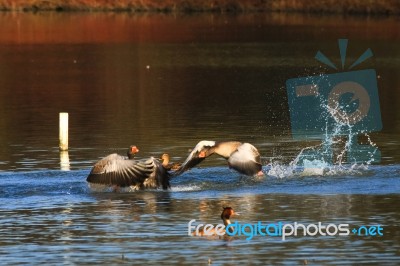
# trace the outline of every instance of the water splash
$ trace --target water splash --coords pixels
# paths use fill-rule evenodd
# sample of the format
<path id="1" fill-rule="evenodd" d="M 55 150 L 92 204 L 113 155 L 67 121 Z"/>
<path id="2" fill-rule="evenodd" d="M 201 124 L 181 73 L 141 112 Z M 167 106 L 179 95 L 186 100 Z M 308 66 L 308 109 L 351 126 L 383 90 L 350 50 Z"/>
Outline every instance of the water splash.
<path id="1" fill-rule="evenodd" d="M 324 159 L 326 155 L 327 151 L 323 149 L 325 144 L 303 148 L 295 158 L 288 164 L 284 164 L 279 161 L 273 161 L 269 164 L 270 168 L 267 172 L 267 175 L 279 178 L 287 178 L 307 176 L 333 176 L 356 175 L 363 175 L 369 171 L 369 167 L 373 161 L 373 153 L 370 154 L 371 156 L 370 160 L 364 162 L 357 162 L 349 163 L 345 162 L 345 156 L 346 152 L 351 151 L 351 146 L 347 140 L 345 147 L 344 147 L 336 157 L 337 162 L 334 164 Z M 310 153 L 312 153 L 314 158 L 310 158 Z"/>
<path id="2" fill-rule="evenodd" d="M 196 191 L 200 191 L 201 189 L 201 187 L 197 185 L 177 185 L 173 187 L 172 186 L 171 191 L 176 192 L 181 192 Z"/>
<path id="3" fill-rule="evenodd" d="M 302 176 L 309 176 L 313 175 L 324 176 L 359 175 L 368 171 L 368 166 L 375 162 L 379 162 L 380 152 L 377 146 L 371 139 L 370 135 L 365 132 L 363 133 L 368 143 L 362 145 L 358 144 L 358 133 L 353 130 L 354 123 L 350 120 L 348 116 L 343 116 L 343 111 L 339 104 L 333 106 L 324 101 L 320 97 L 320 105 L 323 111 L 320 116 L 326 118 L 325 129 L 325 133 L 322 137 L 321 143 L 316 145 L 305 147 L 299 153 L 287 166 L 278 161 L 273 161 L 269 164 L 270 169 L 267 173 L 268 175 L 280 178 Z M 328 116 L 335 117 L 334 122 L 328 120 Z M 341 119 L 336 119 L 339 115 Z"/>

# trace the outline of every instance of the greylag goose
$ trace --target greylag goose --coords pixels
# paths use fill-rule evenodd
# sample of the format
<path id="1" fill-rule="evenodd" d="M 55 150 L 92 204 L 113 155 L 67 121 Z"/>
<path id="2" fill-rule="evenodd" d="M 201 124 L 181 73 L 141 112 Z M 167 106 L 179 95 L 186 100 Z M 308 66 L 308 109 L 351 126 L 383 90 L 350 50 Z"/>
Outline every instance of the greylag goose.
<path id="1" fill-rule="evenodd" d="M 147 159 L 137 160 L 133 159 L 135 154 L 139 151 L 136 146 L 131 146 L 128 152 L 128 158 L 115 153 L 107 156 L 96 163 L 91 170 L 87 178 L 87 183 L 104 185 L 116 188 L 123 187 L 129 187 L 134 190 L 149 188 L 157 188 L 161 187 L 166 190 L 170 187 L 169 182 L 170 175 L 168 172 L 157 159 L 151 157 Z"/>
<path id="2" fill-rule="evenodd" d="M 161 158 L 163 167 L 168 170 L 172 170 L 173 171 L 178 170 L 181 165 L 180 163 L 170 163 L 170 158 L 169 154 L 165 153 L 161 156 Z"/>
<path id="3" fill-rule="evenodd" d="M 237 215 L 231 207 L 223 207 L 223 210 L 220 216 L 225 226 L 225 228 L 219 228 L 215 227 L 209 230 L 205 231 L 204 232 L 204 228 L 200 228 L 192 233 L 192 236 L 204 236 L 208 237 L 213 236 L 220 236 L 225 235 L 226 229 L 226 228 L 230 223 L 231 225 L 230 217 L 236 215 Z M 230 233 L 234 233 L 232 227 L 228 229 Z"/>
<path id="4" fill-rule="evenodd" d="M 198 143 L 192 151 L 179 169 L 175 171 L 174 175 L 179 175 L 193 167 L 201 162 L 206 158 L 213 154 L 217 154 L 228 160 L 229 167 L 234 169 L 242 174 L 251 176 L 258 175 L 263 175 L 262 171 L 262 166 L 259 152 L 252 144 L 235 141 L 218 142 L 212 141 L 207 141 L 203 140 Z"/>

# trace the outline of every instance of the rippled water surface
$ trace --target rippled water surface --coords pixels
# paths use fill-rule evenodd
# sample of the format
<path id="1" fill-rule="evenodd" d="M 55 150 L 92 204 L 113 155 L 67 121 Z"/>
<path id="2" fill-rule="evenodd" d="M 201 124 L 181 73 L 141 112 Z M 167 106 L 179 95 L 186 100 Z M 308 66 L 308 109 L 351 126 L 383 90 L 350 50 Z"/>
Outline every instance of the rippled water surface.
<path id="1" fill-rule="evenodd" d="M 326 17 L 274 14 L 218 15 L 142 15 L 116 14 L 2 13 L 0 17 L 0 205 L 0 248 L 1 262 L 7 264 L 87 264 L 110 263 L 142 264 L 146 262 L 170 264 L 317 264 L 398 264 L 400 260 L 399 206 L 400 194 L 400 119 L 399 106 L 400 36 L 398 18 Z M 302 149 L 316 142 L 294 141 L 290 133 L 290 120 L 285 85 L 286 79 L 335 72 L 314 59 L 316 51 L 321 50 L 339 66 L 338 38 L 349 38 L 347 61 L 353 62 L 369 47 L 375 55 L 356 69 L 374 68 L 377 72 L 383 129 L 370 135 L 381 151 L 381 162 L 372 165 L 348 164 L 332 167 L 321 175 L 303 174 L 303 168 L 290 166 Z M 124 153 L 129 145 L 136 144 L 140 149 L 139 157 L 157 156 L 167 151 L 174 161 L 183 161 L 192 147 L 201 139 L 246 141 L 255 145 L 261 153 L 265 178 L 245 177 L 227 168 L 223 159 L 211 158 L 197 168 L 173 179 L 169 191 L 155 190 L 125 193 L 90 190 L 85 180 L 93 164 L 100 158 L 113 152 Z M 240 215 L 231 219 L 243 223 L 294 223 L 315 224 L 346 223 L 352 229 L 361 226 L 383 226 L 383 236 L 292 236 L 283 241 L 280 237 L 255 236 L 251 241 L 240 235 L 229 240 L 196 238 L 187 235 L 189 221 L 196 218 L 196 223 L 219 223 L 222 206 L 232 206 Z M 60 155 L 58 149 L 58 114 L 61 110 L 70 114 L 70 150 Z"/>

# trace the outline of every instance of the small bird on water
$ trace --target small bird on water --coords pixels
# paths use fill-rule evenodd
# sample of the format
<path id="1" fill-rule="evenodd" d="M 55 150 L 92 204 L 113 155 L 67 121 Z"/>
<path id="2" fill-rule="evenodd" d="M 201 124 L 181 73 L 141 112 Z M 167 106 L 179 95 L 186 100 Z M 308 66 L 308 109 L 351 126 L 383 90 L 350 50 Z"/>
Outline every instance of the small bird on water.
<path id="1" fill-rule="evenodd" d="M 222 220 L 225 227 L 231 224 L 230 217 L 238 214 L 234 212 L 233 208 L 229 207 L 223 207 L 223 209 L 220 217 L 221 217 Z M 192 233 L 192 236 L 210 237 L 215 236 L 220 236 L 225 233 L 223 232 L 217 232 L 216 228 L 214 227 L 206 232 L 202 229 L 198 230 L 198 232 L 196 232 L 196 231 Z M 232 232 L 232 230 L 229 231 Z"/>

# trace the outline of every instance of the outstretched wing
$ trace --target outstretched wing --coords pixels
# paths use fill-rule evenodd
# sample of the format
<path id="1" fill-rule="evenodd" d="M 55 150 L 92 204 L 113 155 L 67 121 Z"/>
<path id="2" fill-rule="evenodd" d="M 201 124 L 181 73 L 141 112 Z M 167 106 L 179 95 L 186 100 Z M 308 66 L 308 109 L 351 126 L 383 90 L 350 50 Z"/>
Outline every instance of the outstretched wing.
<path id="1" fill-rule="evenodd" d="M 200 151 L 204 149 L 205 148 L 210 148 L 214 146 L 215 146 L 215 141 L 203 141 L 205 140 L 201 141 L 194 147 L 192 151 L 182 165 L 174 172 L 174 176 L 175 176 L 179 175 L 192 168 L 201 162 L 206 158 L 204 157 L 200 158 L 199 155 Z"/>
<path id="2" fill-rule="evenodd" d="M 254 146 L 248 143 L 245 143 L 238 147 L 238 150 L 232 153 L 228 160 L 229 166 L 234 169 L 243 174 L 251 176 L 256 174 L 262 170 L 262 166 L 259 152 Z"/>
<path id="3" fill-rule="evenodd" d="M 129 160 L 122 156 L 115 154 L 111 154 L 101 160 L 95 164 L 87 178 L 87 182 L 108 185 L 117 185 L 123 187 L 134 185 L 139 185 L 143 183 L 154 171 L 156 166 L 155 166 L 153 158 L 145 160 Z"/>

